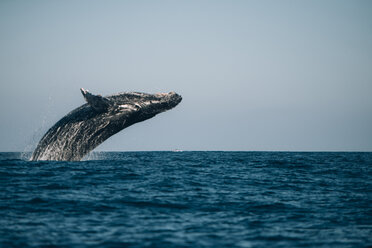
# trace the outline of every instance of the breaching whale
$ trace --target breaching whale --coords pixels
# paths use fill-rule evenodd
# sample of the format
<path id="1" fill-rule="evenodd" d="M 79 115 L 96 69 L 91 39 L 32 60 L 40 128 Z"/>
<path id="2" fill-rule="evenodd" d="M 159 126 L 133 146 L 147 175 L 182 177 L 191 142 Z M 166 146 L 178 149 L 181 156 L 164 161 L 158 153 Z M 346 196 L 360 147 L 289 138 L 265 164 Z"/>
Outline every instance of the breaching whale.
<path id="1" fill-rule="evenodd" d="M 39 160 L 78 161 L 111 136 L 117 133 L 123 129 L 137 123 L 151 118 L 160 113 L 173 108 L 182 101 L 182 97 L 174 92 L 166 93 L 150 94 L 138 92 L 120 93 L 104 97 L 99 95 L 95 95 L 86 90 L 81 87 L 81 91 L 87 103 L 77 108 L 66 115 L 47 131 L 38 144 L 31 157 L 32 161 Z"/>

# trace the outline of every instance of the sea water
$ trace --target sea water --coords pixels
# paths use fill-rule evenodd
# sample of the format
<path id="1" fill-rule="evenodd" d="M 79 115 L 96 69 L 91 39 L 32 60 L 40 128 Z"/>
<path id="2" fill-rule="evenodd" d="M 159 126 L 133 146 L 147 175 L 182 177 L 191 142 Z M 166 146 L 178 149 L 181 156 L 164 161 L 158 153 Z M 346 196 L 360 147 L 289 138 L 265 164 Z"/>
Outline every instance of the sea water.
<path id="1" fill-rule="evenodd" d="M 31 162 L 24 159 L 20 153 L 0 153 L 0 247 L 236 247 L 368 247 L 372 245 L 372 153 L 226 152 L 105 152 L 92 154 L 87 160 L 79 162 L 53 162 L 49 161 Z"/>

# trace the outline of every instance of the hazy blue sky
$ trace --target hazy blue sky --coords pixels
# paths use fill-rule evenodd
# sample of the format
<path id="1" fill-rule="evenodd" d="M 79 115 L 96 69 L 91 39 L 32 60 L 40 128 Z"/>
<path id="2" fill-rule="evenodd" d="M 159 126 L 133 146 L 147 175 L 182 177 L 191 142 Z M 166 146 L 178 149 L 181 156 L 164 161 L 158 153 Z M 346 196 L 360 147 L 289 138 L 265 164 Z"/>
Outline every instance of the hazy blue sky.
<path id="1" fill-rule="evenodd" d="M 176 108 L 147 121 L 133 126 L 112 137 L 99 147 L 100 150 L 168 150 L 177 148 L 187 150 L 353 150 L 372 151 L 372 1 L 260 1 L 35 1 L 0 0 L 0 151 L 22 151 L 32 149 L 47 129 L 72 109 L 85 103 L 78 88 L 83 87 L 93 92 L 105 95 L 125 91 L 141 91 L 150 93 L 175 91 L 183 96 L 183 102 Z"/>

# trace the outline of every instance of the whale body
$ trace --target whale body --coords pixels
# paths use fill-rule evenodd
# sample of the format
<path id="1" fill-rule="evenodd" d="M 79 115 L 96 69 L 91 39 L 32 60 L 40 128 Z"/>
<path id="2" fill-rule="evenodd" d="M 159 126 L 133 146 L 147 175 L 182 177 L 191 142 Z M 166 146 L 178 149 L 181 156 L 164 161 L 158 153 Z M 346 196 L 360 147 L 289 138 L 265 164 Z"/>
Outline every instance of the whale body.
<path id="1" fill-rule="evenodd" d="M 66 115 L 47 131 L 38 144 L 31 157 L 32 160 L 78 161 L 111 136 L 128 127 L 136 123 L 149 119 L 160 113 L 173 108 L 182 101 L 182 97 L 174 92 L 166 93 L 150 94 L 138 92 L 130 92 L 120 93 L 104 97 L 99 95 L 95 95 L 86 90 L 81 87 L 81 91 L 87 103 L 77 108 Z"/>

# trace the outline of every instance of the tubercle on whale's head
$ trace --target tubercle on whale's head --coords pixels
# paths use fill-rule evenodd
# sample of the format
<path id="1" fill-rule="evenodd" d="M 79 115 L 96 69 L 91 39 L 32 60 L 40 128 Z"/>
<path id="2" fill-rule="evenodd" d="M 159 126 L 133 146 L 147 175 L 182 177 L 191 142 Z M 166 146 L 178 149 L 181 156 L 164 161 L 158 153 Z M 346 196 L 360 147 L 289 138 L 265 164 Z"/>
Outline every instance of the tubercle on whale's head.
<path id="1" fill-rule="evenodd" d="M 166 110 L 173 108 L 179 104 L 182 100 L 182 97 L 178 94 L 174 92 L 171 92 L 167 93 L 160 93 L 160 99 L 161 105 L 162 103 L 165 107 L 169 107 Z"/>
<path id="2" fill-rule="evenodd" d="M 171 92 L 167 93 L 159 93 L 153 94 L 139 93 L 137 93 L 142 95 L 138 98 L 138 99 L 134 101 L 137 108 L 137 110 L 138 114 L 147 115 L 148 115 L 152 116 L 157 114 L 171 109 L 178 105 L 181 102 L 182 98 L 181 96 L 174 92 Z"/>
<path id="3" fill-rule="evenodd" d="M 121 116 L 127 120 L 127 118 L 133 116 L 138 121 L 146 120 L 160 113 L 171 109 L 178 105 L 182 101 L 182 97 L 178 94 L 174 92 L 164 93 L 160 93 L 152 94 L 137 92 L 128 92 L 124 93 L 120 93 L 113 95 L 104 97 L 110 101 L 110 107 L 108 111 L 114 120 L 119 120 Z"/>

